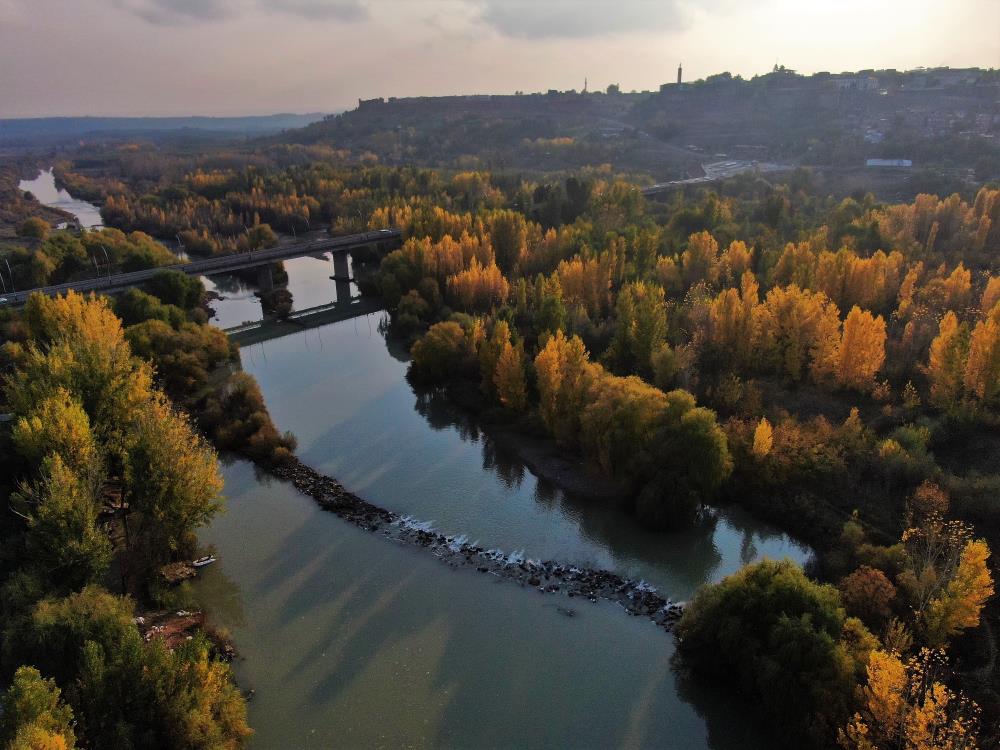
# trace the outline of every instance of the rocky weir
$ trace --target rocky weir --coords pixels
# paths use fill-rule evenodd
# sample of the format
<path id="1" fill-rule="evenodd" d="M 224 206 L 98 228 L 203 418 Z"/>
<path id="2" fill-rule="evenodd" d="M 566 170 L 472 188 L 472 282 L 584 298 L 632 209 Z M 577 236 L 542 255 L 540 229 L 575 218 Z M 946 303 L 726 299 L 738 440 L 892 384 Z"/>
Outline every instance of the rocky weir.
<path id="1" fill-rule="evenodd" d="M 333 478 L 320 473 L 293 457 L 285 463 L 261 467 L 268 473 L 295 486 L 301 492 L 311 497 L 324 509 L 369 532 L 381 534 L 392 541 L 424 549 L 453 568 L 466 567 L 535 589 L 542 593 L 592 601 L 604 600 L 616 603 L 631 615 L 647 617 L 663 630 L 670 631 L 683 612 L 683 603 L 676 603 L 662 596 L 648 583 L 622 577 L 610 571 L 583 567 L 551 561 L 534 561 L 516 553 L 507 553 L 468 542 L 465 536 L 447 536 L 436 532 L 427 524 L 374 505 L 349 491 Z M 574 610 L 559 608 L 570 617 Z"/>

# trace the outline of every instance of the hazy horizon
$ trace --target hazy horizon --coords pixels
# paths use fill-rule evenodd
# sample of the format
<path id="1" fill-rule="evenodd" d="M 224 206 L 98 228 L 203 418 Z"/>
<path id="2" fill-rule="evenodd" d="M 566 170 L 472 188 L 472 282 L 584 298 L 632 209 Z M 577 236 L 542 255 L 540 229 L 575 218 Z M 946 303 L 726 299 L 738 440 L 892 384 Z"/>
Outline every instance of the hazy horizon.
<path id="1" fill-rule="evenodd" d="M 737 3 L 733 0 L 547 0 L 147 0 L 0 0 L 0 86 L 5 92 L 0 117 L 222 117 L 341 111 L 355 107 L 358 98 L 486 94 L 581 89 L 586 78 L 592 91 L 617 82 L 624 91 L 652 89 L 675 78 L 678 63 L 683 63 L 685 81 L 725 71 L 747 77 L 768 72 L 777 63 L 804 73 L 931 66 L 1000 68 L 1000 3 L 990 0 L 958 0 L 948 6 L 924 0 L 816 2 L 807 5 L 784 0 Z"/>

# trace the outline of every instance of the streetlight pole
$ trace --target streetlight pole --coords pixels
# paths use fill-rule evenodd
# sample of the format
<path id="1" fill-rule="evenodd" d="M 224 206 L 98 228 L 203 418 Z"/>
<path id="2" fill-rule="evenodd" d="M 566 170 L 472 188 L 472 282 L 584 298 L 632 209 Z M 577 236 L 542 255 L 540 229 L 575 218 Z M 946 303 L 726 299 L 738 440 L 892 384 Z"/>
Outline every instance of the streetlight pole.
<path id="1" fill-rule="evenodd" d="M 105 255 L 108 266 L 108 278 L 110 284 L 111 274 L 111 263 L 109 255 L 107 249 L 102 244 L 101 247 Z"/>

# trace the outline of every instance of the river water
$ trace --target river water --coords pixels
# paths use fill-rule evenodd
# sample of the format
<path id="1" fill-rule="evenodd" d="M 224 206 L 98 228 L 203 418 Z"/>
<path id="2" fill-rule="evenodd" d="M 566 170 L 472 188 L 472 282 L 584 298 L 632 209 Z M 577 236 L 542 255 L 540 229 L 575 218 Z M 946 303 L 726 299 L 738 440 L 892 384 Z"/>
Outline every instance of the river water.
<path id="1" fill-rule="evenodd" d="M 75 215 L 80 225 L 86 228 L 99 228 L 103 226 L 98 206 L 72 197 L 65 189 L 56 187 L 55 180 L 52 169 L 42 170 L 36 179 L 19 181 L 19 189 L 23 191 L 29 191 L 42 203 L 51 207 L 61 209 Z"/>
<path id="2" fill-rule="evenodd" d="M 203 532 L 201 540 L 221 558 L 193 587 L 198 601 L 232 634 L 242 658 L 234 665 L 240 684 L 257 691 L 249 709 L 258 747 L 576 747 L 761 748 L 769 746 L 738 707 L 673 671 L 674 638 L 609 604 L 593 604 L 540 593 L 469 570 L 452 570 L 421 550 L 399 546 L 349 526 L 283 484 L 258 478 L 250 465 L 239 460 L 225 468 L 228 512 Z M 675 600 L 687 600 L 701 583 L 717 580 L 762 555 L 805 561 L 809 551 L 736 509 L 720 511 L 681 533 L 648 533 L 617 509 L 575 499 L 537 478 L 443 398 L 416 393 L 405 379 L 406 359 L 379 334 L 379 316 L 371 315 L 244 347 L 242 366 L 258 379 L 276 424 L 297 434 L 300 458 L 376 504 L 432 523 L 437 530 L 531 557 L 608 568 L 649 582 Z"/>
<path id="3" fill-rule="evenodd" d="M 360 530 L 323 511 L 288 485 L 258 475 L 251 464 L 238 460 L 224 465 L 227 512 L 202 531 L 201 542 L 220 557 L 189 589 L 217 625 L 230 631 L 241 657 L 233 665 L 241 687 L 256 691 L 249 708 L 255 748 L 395 747 L 516 748 L 542 747 L 766 748 L 770 744 L 741 706 L 676 670 L 673 636 L 607 602 L 594 604 L 540 592 L 467 569 L 452 570 L 422 549 L 401 546 Z M 276 424 L 297 434 L 301 459 L 376 504 L 433 523 L 436 530 L 530 557 L 606 568 L 650 582 L 675 601 L 763 556 L 806 560 L 809 550 L 736 509 L 719 510 L 683 532 L 648 533 L 617 509 L 572 498 L 538 478 L 440 397 L 415 393 L 405 379 L 406 359 L 379 334 L 379 317 L 371 315 L 244 347 L 241 366 L 258 379 Z M 334 299 L 329 260 L 305 258 L 285 263 L 299 308 Z M 249 287 L 228 288 L 224 279 L 218 289 L 228 298 L 215 303 L 221 324 L 236 324 L 254 314 Z"/>

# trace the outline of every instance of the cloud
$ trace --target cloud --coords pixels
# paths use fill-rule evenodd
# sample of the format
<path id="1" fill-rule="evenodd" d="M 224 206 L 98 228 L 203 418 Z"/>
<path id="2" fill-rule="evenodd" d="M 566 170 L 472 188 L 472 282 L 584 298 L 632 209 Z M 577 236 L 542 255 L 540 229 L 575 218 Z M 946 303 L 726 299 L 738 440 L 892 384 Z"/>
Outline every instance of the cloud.
<path id="1" fill-rule="evenodd" d="M 681 30 L 687 27 L 689 22 L 688 10 L 683 0 L 469 0 L 480 8 L 480 20 L 505 36 L 530 39 L 553 38 L 580 38 L 645 30 Z"/>
<path id="2" fill-rule="evenodd" d="M 157 25 L 177 25 L 192 22 L 216 20 L 231 16 L 240 0 L 114 0 L 115 5 L 136 15 L 149 23 Z"/>
<path id="3" fill-rule="evenodd" d="M 366 3 L 361 0 L 260 0 L 260 5 L 266 9 L 288 13 L 311 19 L 330 19 L 348 22 L 357 22 L 367 20 L 369 16 L 369 9 Z"/>
<path id="4" fill-rule="evenodd" d="M 366 20 L 369 16 L 367 0 L 112 0 L 117 7 L 124 9 L 154 25 L 179 25 L 232 18 L 254 12 L 284 13 L 312 20 L 334 20 L 346 22 L 356 22 Z"/>

